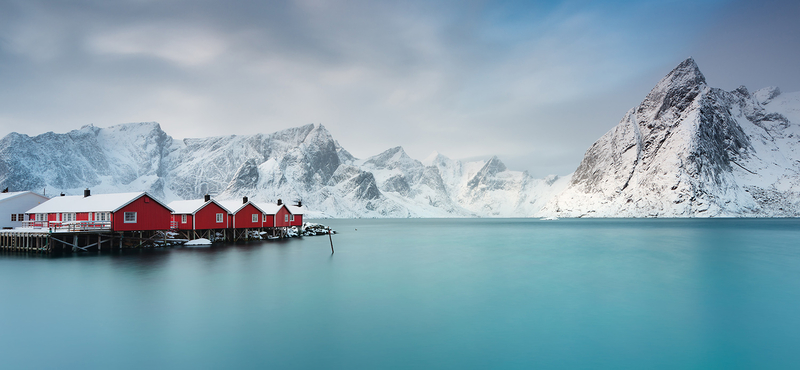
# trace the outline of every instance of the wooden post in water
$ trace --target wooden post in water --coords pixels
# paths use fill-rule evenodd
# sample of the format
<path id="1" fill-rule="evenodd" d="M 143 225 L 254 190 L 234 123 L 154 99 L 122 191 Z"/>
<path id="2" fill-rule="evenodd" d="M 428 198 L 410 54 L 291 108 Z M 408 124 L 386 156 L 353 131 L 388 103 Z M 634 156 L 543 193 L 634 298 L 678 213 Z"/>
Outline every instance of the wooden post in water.
<path id="1" fill-rule="evenodd" d="M 334 253 L 334 248 L 332 240 L 332 230 L 329 229 L 328 231 L 329 237 L 332 253 L 333 255 Z"/>

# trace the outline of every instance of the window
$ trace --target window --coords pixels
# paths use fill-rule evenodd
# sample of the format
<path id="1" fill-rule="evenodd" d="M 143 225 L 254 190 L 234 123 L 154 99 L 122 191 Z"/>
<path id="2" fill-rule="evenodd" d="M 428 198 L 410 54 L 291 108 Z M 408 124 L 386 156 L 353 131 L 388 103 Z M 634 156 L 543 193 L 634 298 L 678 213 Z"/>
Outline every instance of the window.
<path id="1" fill-rule="evenodd" d="M 217 213 L 216 216 L 216 222 L 218 223 L 222 223 L 223 221 L 223 213 Z"/>
<path id="2" fill-rule="evenodd" d="M 285 213 L 284 222 L 288 222 L 289 220 L 289 216 L 290 215 L 286 214 Z"/>
<path id="3" fill-rule="evenodd" d="M 75 221 L 76 217 L 75 218 L 75 213 L 63 213 L 62 216 L 62 221 L 66 222 Z"/>
<path id="4" fill-rule="evenodd" d="M 258 222 L 258 214 L 253 214 L 252 217 L 252 222 L 254 223 Z"/>
<path id="5" fill-rule="evenodd" d="M 124 212 L 124 223 L 136 223 L 137 221 L 137 212 Z"/>
<path id="6" fill-rule="evenodd" d="M 11 214 L 11 220 L 12 222 L 16 222 L 17 220 L 17 215 L 15 214 Z"/>
<path id="7" fill-rule="evenodd" d="M 185 214 L 181 215 L 181 223 L 187 223 L 187 216 L 188 215 Z"/>
<path id="8" fill-rule="evenodd" d="M 38 221 L 47 221 L 47 215 L 45 214 L 35 214 L 35 220 Z"/>
<path id="9" fill-rule="evenodd" d="M 290 215 L 290 221 L 294 222 L 295 221 L 295 217 L 292 213 L 292 215 Z"/>
<path id="10" fill-rule="evenodd" d="M 24 214 L 18 214 L 18 221 L 24 221 Z"/>

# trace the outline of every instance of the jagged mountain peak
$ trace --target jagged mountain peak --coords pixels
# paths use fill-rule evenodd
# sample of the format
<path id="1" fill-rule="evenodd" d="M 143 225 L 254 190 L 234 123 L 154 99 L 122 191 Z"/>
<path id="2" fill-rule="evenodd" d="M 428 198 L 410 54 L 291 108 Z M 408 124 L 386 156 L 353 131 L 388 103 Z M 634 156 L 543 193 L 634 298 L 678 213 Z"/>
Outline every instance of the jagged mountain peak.
<path id="1" fill-rule="evenodd" d="M 654 92 L 662 92 L 667 90 L 671 90 L 691 88 L 697 86 L 706 85 L 706 80 L 693 58 L 690 57 L 683 61 L 658 82 L 651 91 L 651 95 Z"/>
<path id="2" fill-rule="evenodd" d="M 95 132 L 105 131 L 108 132 L 125 132 L 143 134 L 148 134 L 153 132 L 164 133 L 159 123 L 157 122 L 134 122 L 132 123 L 125 123 L 111 126 L 104 128 L 99 128 L 91 124 L 82 127 L 81 130 L 89 130 Z"/>
<path id="3" fill-rule="evenodd" d="M 672 70 L 662 81 L 669 81 L 669 83 L 673 85 L 694 84 L 706 84 L 705 78 L 698 66 L 692 57 L 689 57 Z"/>
<path id="4" fill-rule="evenodd" d="M 441 160 L 441 157 L 445 157 L 437 151 L 433 151 L 430 155 L 421 161 L 425 166 L 430 166 L 437 162 Z"/>
<path id="5" fill-rule="evenodd" d="M 566 190 L 547 204 L 544 210 L 562 216 L 634 217 L 716 216 L 781 214 L 792 215 L 800 212 L 800 207 L 781 200 L 798 198 L 792 187 L 800 183 L 800 162 L 788 159 L 797 157 L 798 146 L 789 121 L 780 111 L 769 111 L 763 104 L 781 95 L 777 88 L 760 90 L 752 95 L 744 85 L 730 92 L 710 87 L 692 58 L 684 61 L 657 84 L 640 105 L 630 110 L 617 125 L 589 148 Z"/>
<path id="6" fill-rule="evenodd" d="M 442 154 L 437 151 L 435 151 L 428 156 L 428 157 L 424 159 L 421 163 L 426 166 L 444 167 L 448 167 L 452 165 L 453 161 L 452 159 Z"/>
<path id="7" fill-rule="evenodd" d="M 398 146 L 387 150 L 377 155 L 371 157 L 364 161 L 365 166 L 381 169 L 391 169 L 399 167 L 422 167 L 422 164 L 418 161 L 410 158 L 401 146 Z"/>
<path id="8" fill-rule="evenodd" d="M 495 174 L 499 172 L 505 171 L 507 168 L 501 160 L 496 156 L 492 156 L 486 163 L 481 171 L 485 171 L 488 173 Z"/>
<path id="9" fill-rule="evenodd" d="M 468 183 L 469 188 L 474 188 L 483 183 L 486 183 L 487 179 L 492 177 L 499 173 L 507 170 L 506 166 L 501 162 L 497 156 L 492 156 L 475 175 Z"/>
<path id="10" fill-rule="evenodd" d="M 701 91 L 708 88 L 706 82 L 704 75 L 700 72 L 699 68 L 692 58 L 688 58 L 682 62 L 656 84 L 640 105 L 636 112 L 642 120 L 650 121 L 659 119 L 666 114 L 671 116 L 678 115 L 683 111 L 688 108 Z"/>
<path id="11" fill-rule="evenodd" d="M 771 86 L 757 90 L 753 93 L 753 97 L 762 105 L 768 104 L 777 97 L 781 95 L 781 90 L 777 87 Z"/>

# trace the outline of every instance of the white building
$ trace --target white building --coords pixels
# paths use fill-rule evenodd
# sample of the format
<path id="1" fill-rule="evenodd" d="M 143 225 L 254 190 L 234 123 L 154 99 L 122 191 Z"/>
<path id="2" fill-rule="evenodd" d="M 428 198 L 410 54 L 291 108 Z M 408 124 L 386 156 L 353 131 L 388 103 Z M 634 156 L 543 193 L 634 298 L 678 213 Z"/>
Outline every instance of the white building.
<path id="1" fill-rule="evenodd" d="M 29 191 L 13 192 L 0 193 L 0 227 L 4 229 L 17 227 L 21 227 L 24 216 L 27 211 L 48 200 L 49 198 L 39 194 Z"/>

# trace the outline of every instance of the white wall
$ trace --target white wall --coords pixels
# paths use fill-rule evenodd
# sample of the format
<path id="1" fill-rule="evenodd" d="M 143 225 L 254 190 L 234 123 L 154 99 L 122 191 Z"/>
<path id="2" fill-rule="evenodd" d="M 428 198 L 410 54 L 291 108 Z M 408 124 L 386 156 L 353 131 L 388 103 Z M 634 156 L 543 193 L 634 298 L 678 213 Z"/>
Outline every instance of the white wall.
<path id="1" fill-rule="evenodd" d="M 0 228 L 17 227 L 21 227 L 23 223 L 19 220 L 14 222 L 11 221 L 11 214 L 22 214 L 34 207 L 46 201 L 49 198 L 34 193 L 28 192 L 0 201 Z"/>

